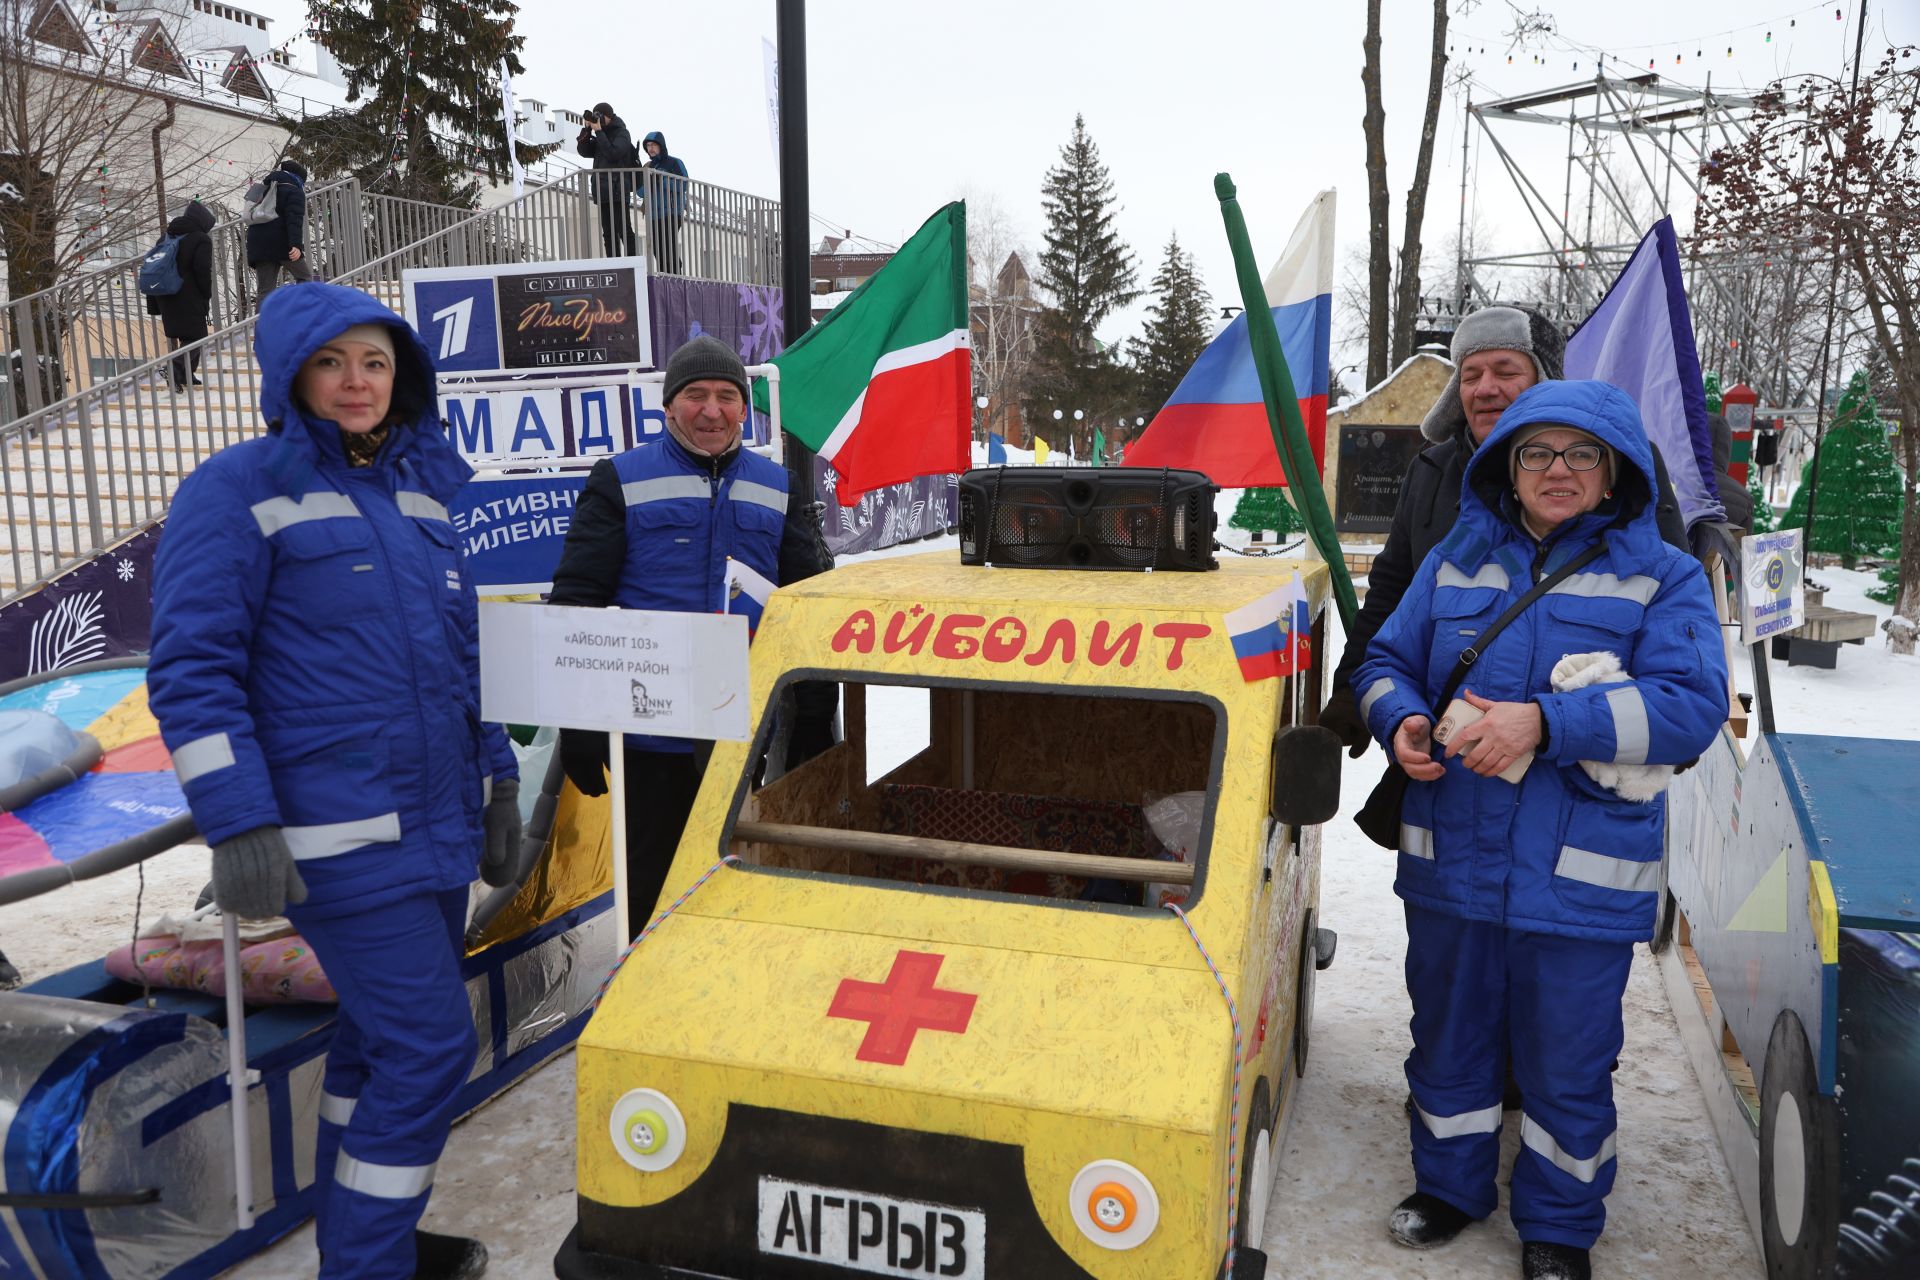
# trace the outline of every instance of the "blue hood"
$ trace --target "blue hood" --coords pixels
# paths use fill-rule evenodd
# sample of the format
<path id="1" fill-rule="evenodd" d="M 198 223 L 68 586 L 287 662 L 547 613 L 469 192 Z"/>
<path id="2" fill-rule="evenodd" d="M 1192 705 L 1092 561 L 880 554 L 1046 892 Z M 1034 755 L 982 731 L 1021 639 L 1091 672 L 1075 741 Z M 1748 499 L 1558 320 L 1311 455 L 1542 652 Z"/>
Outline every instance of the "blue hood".
<path id="1" fill-rule="evenodd" d="M 271 433 L 282 443 L 270 465 L 292 495 L 302 493 L 317 462 L 344 463 L 337 425 L 311 416 L 294 400 L 292 385 L 299 368 L 319 347 L 355 324 L 384 324 L 395 338 L 396 366 L 391 416 L 393 435 L 381 458 L 413 471 L 425 490 L 444 501 L 472 472 L 446 440 L 437 414 L 436 370 L 424 342 L 400 316 L 365 292 L 338 285 L 307 281 L 277 288 L 264 300 L 255 330 L 254 349 L 262 374 L 261 409 Z"/>
<path id="2" fill-rule="evenodd" d="M 1618 536 L 1637 543 L 1644 539 L 1649 554 L 1661 545 L 1653 498 L 1656 488 L 1653 455 L 1636 404 L 1624 391 L 1601 381 L 1546 381 L 1528 388 L 1507 408 L 1488 437 L 1471 455 L 1462 481 L 1460 520 L 1490 546 L 1519 524 L 1519 509 L 1513 497 L 1509 466 L 1510 443 L 1517 432 L 1532 425 L 1549 424 L 1571 427 L 1596 437 L 1614 450 L 1619 468 L 1612 485 L 1613 496 L 1560 532 L 1560 536 L 1579 536 L 1600 528 L 1617 528 Z"/>

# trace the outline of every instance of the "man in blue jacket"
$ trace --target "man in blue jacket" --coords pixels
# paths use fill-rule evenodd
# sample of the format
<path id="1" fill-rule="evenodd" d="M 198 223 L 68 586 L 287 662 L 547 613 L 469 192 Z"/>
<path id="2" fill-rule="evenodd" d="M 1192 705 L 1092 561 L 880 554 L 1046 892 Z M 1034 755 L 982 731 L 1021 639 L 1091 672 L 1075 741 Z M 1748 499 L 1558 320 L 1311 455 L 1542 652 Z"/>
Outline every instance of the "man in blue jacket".
<path id="1" fill-rule="evenodd" d="M 314 275 L 305 254 L 305 222 L 306 202 L 304 186 L 308 171 L 298 161 L 287 160 L 264 179 L 276 187 L 278 216 L 267 222 L 248 225 L 246 235 L 247 259 L 256 276 L 256 299 L 259 304 L 276 288 L 283 270 L 296 282 L 310 281 Z"/>
<path id="2" fill-rule="evenodd" d="M 663 133 L 656 130 L 645 135 L 643 146 L 647 154 L 644 199 L 653 269 L 668 274 L 678 274 L 684 269 L 679 240 L 688 200 L 687 170 L 683 161 L 669 152 Z"/>
<path id="3" fill-rule="evenodd" d="M 664 387 L 667 434 L 595 465 L 576 507 L 549 599 L 553 604 L 677 611 L 741 613 L 756 627 L 761 606 L 745 591 L 728 600 L 725 561 L 733 557 L 776 585 L 792 583 L 833 567 L 812 509 L 790 502 L 789 476 L 782 466 L 741 446 L 750 393 L 745 365 L 728 345 L 704 334 L 681 346 L 668 361 Z M 629 938 L 645 925 L 668 871 L 704 771 L 709 746 L 684 739 L 626 735 Z M 837 691 L 831 683 L 801 682 L 788 761 L 800 762 L 830 745 Z M 560 747 L 567 775 L 585 795 L 604 795 L 608 734 L 566 730 Z"/>
<path id="4" fill-rule="evenodd" d="M 503 730 L 480 720 L 476 602 L 447 506 L 471 472 L 440 430 L 431 358 L 415 333 L 383 304 L 353 289 L 306 282 L 271 295 L 255 334 L 267 434 L 220 451 L 185 479 L 169 515 L 155 570 L 149 699 L 200 831 L 212 849 L 214 899 L 224 912 L 251 919 L 287 914 L 321 962 L 341 1001 L 323 1078 L 314 1168 L 322 1278 L 476 1277 L 487 1259 L 478 1241 L 415 1232 L 477 1049 L 461 958 L 468 887 L 478 868 L 490 885 L 510 881 L 520 849 L 517 765 Z"/>
<path id="5" fill-rule="evenodd" d="M 1406 902 L 1413 1050 L 1407 1061 L 1416 1192 L 1392 1214 L 1390 1235 L 1414 1249 L 1440 1245 L 1495 1207 L 1503 1072 L 1509 1057 L 1522 1095 L 1522 1148 L 1512 1171 L 1510 1206 L 1529 1277 L 1584 1280 L 1616 1167 L 1610 1066 L 1623 1044 L 1621 1002 L 1635 942 L 1651 938 L 1664 851 L 1665 798 L 1639 774 L 1696 758 L 1717 735 L 1728 711 L 1725 654 L 1708 584 L 1693 557 L 1663 542 L 1653 508 L 1658 491 L 1651 449 L 1631 398 L 1602 382 L 1548 382 L 1521 393 L 1467 463 L 1456 524 L 1420 566 L 1356 672 L 1360 715 L 1411 776 L 1401 813 L 1396 893 Z M 1429 758 L 1424 737 L 1448 710 L 1433 703 L 1467 649 L 1477 651 L 1461 695 L 1486 714 L 1451 738 L 1444 761 Z M 1515 600 L 1598 543 L 1600 555 L 1554 584 L 1490 640 L 1482 637 Z M 1604 658 L 1615 678 L 1587 683 L 1562 679 L 1562 669 L 1591 668 Z M 1583 445 L 1517 447 L 1532 438 L 1581 440 Z M 1600 781 L 1633 772 L 1636 789 Z"/>

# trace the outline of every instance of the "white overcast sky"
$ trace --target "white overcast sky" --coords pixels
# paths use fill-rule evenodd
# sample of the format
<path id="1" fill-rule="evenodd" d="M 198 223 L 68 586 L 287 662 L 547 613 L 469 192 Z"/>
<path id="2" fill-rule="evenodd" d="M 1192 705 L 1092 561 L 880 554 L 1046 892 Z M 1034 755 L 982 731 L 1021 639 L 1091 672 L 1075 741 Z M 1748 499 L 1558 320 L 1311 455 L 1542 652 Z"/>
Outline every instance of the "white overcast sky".
<path id="1" fill-rule="evenodd" d="M 1145 286 L 1171 232 L 1190 248 L 1216 301 L 1240 302 L 1211 180 L 1220 170 L 1234 175 L 1263 274 L 1314 190 L 1338 188 L 1340 255 L 1365 241 L 1367 223 L 1360 74 L 1365 11 L 1361 0 L 962 0 L 815 0 L 807 5 L 809 136 L 815 237 L 831 228 L 898 244 L 943 202 L 961 195 L 998 200 L 1030 247 L 1040 245 L 1040 183 L 1081 112 L 1115 181 L 1119 229 L 1136 254 Z M 763 94 L 762 40 L 776 37 L 774 0 L 523 1 L 517 28 L 526 36 L 518 94 L 577 110 L 607 99 L 639 135 L 658 128 L 696 178 L 775 197 L 779 189 Z M 1477 101 L 1550 88 L 1592 76 L 1598 49 L 1679 83 L 1740 91 L 1787 73 L 1837 72 L 1852 49 L 1858 0 L 1808 5 L 1785 0 L 1452 0 L 1452 70 L 1471 69 Z M 1397 242 L 1425 93 L 1432 7 L 1428 0 L 1385 0 L 1383 40 L 1390 185 Z M 1451 240 L 1460 211 L 1462 101 L 1449 95 L 1440 123 L 1425 234 L 1430 250 Z M 1473 168 L 1472 204 L 1502 250 L 1542 248 L 1488 147 Z M 1888 44 L 1920 41 L 1920 0 L 1868 0 L 1867 63 Z M 1541 127 L 1522 157 L 1544 190 L 1564 186 L 1565 132 Z M 1552 15 L 1559 33 L 1512 49 L 1508 37 L 1521 13 Z M 282 41 L 302 24 L 299 0 L 261 0 Z M 1144 301 L 1117 316 L 1100 335 L 1111 341 L 1138 330 Z"/>

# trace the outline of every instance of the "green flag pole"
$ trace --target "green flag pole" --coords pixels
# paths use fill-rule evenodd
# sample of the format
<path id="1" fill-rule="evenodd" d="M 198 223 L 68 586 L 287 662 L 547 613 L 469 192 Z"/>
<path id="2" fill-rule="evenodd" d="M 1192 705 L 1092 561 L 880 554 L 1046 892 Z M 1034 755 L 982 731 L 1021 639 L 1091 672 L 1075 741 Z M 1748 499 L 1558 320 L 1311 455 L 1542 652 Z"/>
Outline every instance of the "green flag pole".
<path id="1" fill-rule="evenodd" d="M 1234 184 L 1229 174 L 1217 173 L 1215 183 L 1248 322 L 1253 357 L 1272 434 L 1285 477 L 1310 539 L 1328 564 L 1335 601 L 1344 629 L 1351 635 L 1358 606 L 1355 591 L 1338 540 L 1299 411 L 1297 395 L 1281 346 L 1254 257 Z"/>

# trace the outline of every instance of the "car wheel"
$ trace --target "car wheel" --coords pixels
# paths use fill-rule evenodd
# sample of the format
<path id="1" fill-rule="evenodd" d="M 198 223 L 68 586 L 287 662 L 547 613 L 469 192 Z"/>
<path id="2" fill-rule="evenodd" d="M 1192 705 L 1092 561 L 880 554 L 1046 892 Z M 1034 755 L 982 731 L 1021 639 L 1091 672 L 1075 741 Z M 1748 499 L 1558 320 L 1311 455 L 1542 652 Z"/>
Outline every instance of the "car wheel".
<path id="1" fill-rule="evenodd" d="M 1316 976 L 1318 970 L 1316 940 L 1316 912 L 1310 908 L 1303 917 L 1300 944 L 1299 973 L 1296 994 L 1294 1047 L 1296 1074 L 1304 1076 L 1309 1051 Z"/>
<path id="2" fill-rule="evenodd" d="M 1243 1152 L 1239 1184 L 1239 1202 L 1237 1216 L 1236 1247 L 1244 1249 L 1263 1249 L 1265 1215 L 1271 1195 L 1274 1154 L 1272 1150 L 1272 1109 L 1266 1081 L 1257 1080 L 1247 1118 L 1246 1140 Z"/>
<path id="3" fill-rule="evenodd" d="M 1792 1010 L 1783 1010 L 1775 1020 L 1766 1053 L 1761 1084 L 1760 1155 L 1760 1195 L 1766 1264 L 1769 1280 L 1813 1280 L 1834 1275 L 1839 1180 L 1837 1123 L 1832 1100 L 1819 1094 L 1817 1071 L 1802 1025 Z"/>

